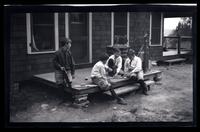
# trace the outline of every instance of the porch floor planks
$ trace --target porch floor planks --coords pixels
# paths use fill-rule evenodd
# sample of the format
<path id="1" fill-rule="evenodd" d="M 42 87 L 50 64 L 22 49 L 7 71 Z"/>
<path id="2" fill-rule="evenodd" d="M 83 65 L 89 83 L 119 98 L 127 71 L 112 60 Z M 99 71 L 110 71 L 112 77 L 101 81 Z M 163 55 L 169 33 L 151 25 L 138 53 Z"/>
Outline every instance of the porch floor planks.
<path id="1" fill-rule="evenodd" d="M 96 86 L 98 85 L 92 84 L 90 77 L 90 74 L 91 68 L 87 68 L 85 69 L 80 69 L 76 70 L 76 76 L 72 83 L 72 88 L 79 94 L 85 94 L 94 93 L 100 91 L 100 89 Z M 36 82 L 41 83 L 42 83 L 48 86 L 57 87 L 55 79 L 55 75 L 54 72 L 49 73 L 39 74 L 33 76 L 33 78 Z M 133 82 L 126 78 L 120 78 L 116 79 L 111 79 L 112 84 L 113 82 L 113 87 L 116 88 L 120 87 L 133 83 Z M 152 78 L 158 75 L 160 76 L 161 72 L 162 71 L 153 70 L 148 73 L 146 73 L 144 74 L 144 78 L 147 79 Z M 87 78 L 87 80 L 84 79 Z"/>

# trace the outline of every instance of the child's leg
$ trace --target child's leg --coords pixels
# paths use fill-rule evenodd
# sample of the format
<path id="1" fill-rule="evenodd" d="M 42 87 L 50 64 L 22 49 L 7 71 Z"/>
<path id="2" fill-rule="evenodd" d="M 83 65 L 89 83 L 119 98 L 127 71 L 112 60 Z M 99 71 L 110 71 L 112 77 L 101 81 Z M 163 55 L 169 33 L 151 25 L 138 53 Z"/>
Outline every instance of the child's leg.
<path id="1" fill-rule="evenodd" d="M 137 76 L 138 80 L 138 83 L 140 83 L 140 85 L 144 94 L 147 95 L 147 87 L 144 81 L 144 77 L 142 76 L 144 76 L 143 71 L 139 71 L 141 72 L 138 72 Z"/>
<path id="2" fill-rule="evenodd" d="M 71 86 L 72 82 L 72 78 L 71 71 L 69 70 L 67 71 L 68 83 L 68 87 L 71 88 L 72 88 L 72 84 Z"/>
<path id="3" fill-rule="evenodd" d="M 121 98 L 117 95 L 112 86 L 110 86 L 110 91 L 112 95 L 112 96 L 118 100 Z"/>
<path id="4" fill-rule="evenodd" d="M 103 90 L 109 89 L 109 90 L 114 98 L 116 98 L 119 104 L 125 104 L 123 105 L 127 104 L 123 99 L 118 96 L 111 85 L 108 81 L 107 79 L 101 78 L 92 78 L 93 83 L 98 85 L 102 91 Z"/>
<path id="5" fill-rule="evenodd" d="M 116 99 L 118 104 L 127 105 L 126 101 L 122 98 L 119 97 L 114 90 L 112 86 L 110 86 L 110 91 L 113 97 Z"/>

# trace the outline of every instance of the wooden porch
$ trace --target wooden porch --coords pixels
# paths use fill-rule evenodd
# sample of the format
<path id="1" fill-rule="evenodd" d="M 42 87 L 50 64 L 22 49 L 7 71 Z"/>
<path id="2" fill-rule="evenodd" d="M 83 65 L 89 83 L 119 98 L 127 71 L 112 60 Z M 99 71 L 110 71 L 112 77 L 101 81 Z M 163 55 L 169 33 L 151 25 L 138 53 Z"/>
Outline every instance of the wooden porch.
<path id="1" fill-rule="evenodd" d="M 76 78 L 73 80 L 72 85 L 72 90 L 68 89 L 67 93 L 68 92 L 71 93 L 74 99 L 75 104 L 79 106 L 84 106 L 84 105 L 89 103 L 87 99 L 88 94 L 90 94 L 98 92 L 105 92 L 106 94 L 106 91 L 101 91 L 97 85 L 93 84 L 92 83 L 90 77 L 91 68 L 83 68 L 85 69 L 80 69 L 76 70 Z M 130 92 L 140 87 L 136 84 L 133 85 L 134 82 L 133 82 L 127 78 L 118 77 L 116 78 L 112 78 L 111 81 L 113 85 L 113 86 L 116 90 L 118 89 L 117 93 L 120 94 Z M 45 85 L 48 87 L 57 88 L 56 82 L 55 80 L 55 76 L 54 72 L 50 72 L 52 73 L 46 73 L 42 74 L 34 75 L 32 79 L 35 83 L 40 83 Z M 147 85 L 149 85 L 149 86 L 161 78 L 161 76 L 162 72 L 157 70 L 152 70 L 144 74 L 144 77 L 146 81 Z M 133 87 L 133 88 L 128 87 L 126 86 L 130 86 L 131 83 Z"/>

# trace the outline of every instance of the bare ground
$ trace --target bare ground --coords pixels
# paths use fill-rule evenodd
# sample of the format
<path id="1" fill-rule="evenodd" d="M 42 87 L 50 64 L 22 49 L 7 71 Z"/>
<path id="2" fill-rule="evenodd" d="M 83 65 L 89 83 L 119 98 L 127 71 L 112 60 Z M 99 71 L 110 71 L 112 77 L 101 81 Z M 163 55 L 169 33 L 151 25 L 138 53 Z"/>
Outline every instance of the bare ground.
<path id="1" fill-rule="evenodd" d="M 178 122 L 188 122 L 193 121 L 193 84 L 192 73 L 193 65 L 189 64 L 183 64 L 179 65 L 173 65 L 168 70 L 165 66 L 154 67 L 154 69 L 158 69 L 163 71 L 162 80 L 151 88 L 148 96 L 143 95 L 139 93 L 135 94 L 131 93 L 121 96 L 129 103 L 126 106 L 117 104 L 115 100 L 111 97 L 103 94 L 93 94 L 89 96 L 89 101 L 91 102 L 88 108 L 84 108 L 78 109 L 71 107 L 71 96 L 66 94 L 66 103 L 61 103 L 63 93 L 58 90 L 35 84 L 30 86 L 31 85 L 24 85 L 20 91 L 14 91 L 14 93 L 11 93 L 10 110 L 10 121 L 13 122 Z"/>

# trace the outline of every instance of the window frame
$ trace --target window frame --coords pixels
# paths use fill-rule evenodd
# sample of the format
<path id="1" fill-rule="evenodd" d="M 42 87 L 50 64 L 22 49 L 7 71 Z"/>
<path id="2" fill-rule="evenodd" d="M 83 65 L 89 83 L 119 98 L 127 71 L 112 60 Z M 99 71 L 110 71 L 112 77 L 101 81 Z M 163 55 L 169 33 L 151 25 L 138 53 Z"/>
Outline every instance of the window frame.
<path id="1" fill-rule="evenodd" d="M 92 54 L 93 54 L 92 51 L 92 27 L 93 29 L 92 24 L 92 20 L 93 22 L 92 17 L 93 13 L 91 12 L 87 12 L 89 15 L 89 27 L 88 25 L 89 31 L 89 63 L 92 63 L 92 57 L 93 59 Z M 65 37 L 67 37 L 68 39 L 69 35 L 69 13 L 71 12 L 65 12 Z M 73 46 L 73 41 L 72 44 Z M 86 64 L 88 64 L 87 62 Z"/>
<path id="2" fill-rule="evenodd" d="M 114 44 L 114 13 L 118 13 L 116 12 L 111 12 L 111 46 L 115 45 Z M 129 40 L 130 26 L 130 12 L 126 12 L 127 16 L 127 35 L 126 33 L 127 37 L 127 41 L 128 40 L 127 44 L 129 47 Z"/>
<path id="3" fill-rule="evenodd" d="M 161 11 L 161 19 L 160 32 L 160 43 L 156 43 L 152 45 L 151 41 L 152 39 L 152 11 L 150 14 L 150 33 L 149 37 L 150 35 L 149 40 L 149 46 L 162 46 L 163 32 L 163 14 Z"/>
<path id="4" fill-rule="evenodd" d="M 31 45 L 30 47 L 31 39 L 31 14 L 33 13 L 26 13 L 26 20 L 27 36 L 27 54 L 42 54 L 51 53 L 55 53 L 59 48 L 59 33 L 58 29 L 59 31 L 58 24 L 58 13 L 53 13 L 54 15 L 54 27 L 55 43 L 55 50 L 53 51 L 43 51 L 35 52 L 31 51 Z"/>

